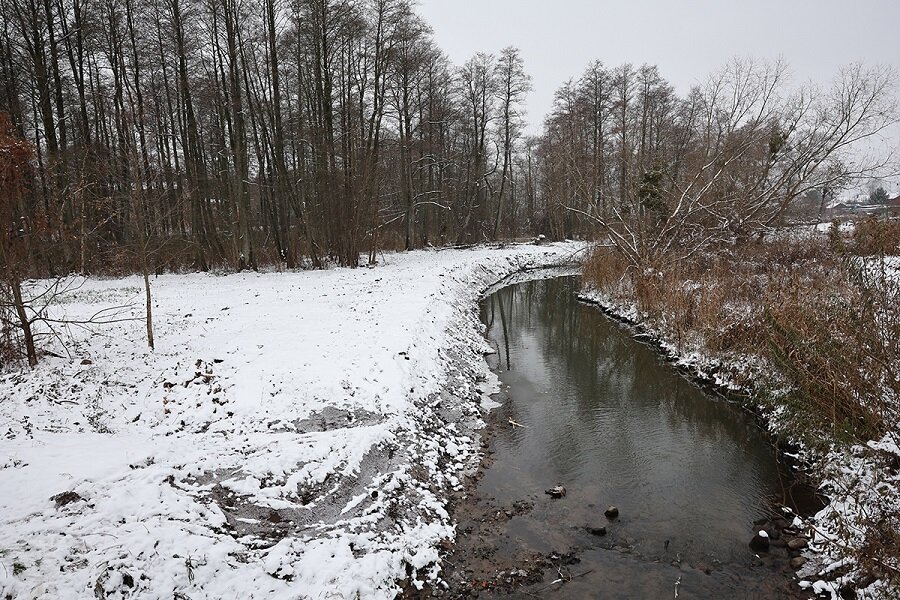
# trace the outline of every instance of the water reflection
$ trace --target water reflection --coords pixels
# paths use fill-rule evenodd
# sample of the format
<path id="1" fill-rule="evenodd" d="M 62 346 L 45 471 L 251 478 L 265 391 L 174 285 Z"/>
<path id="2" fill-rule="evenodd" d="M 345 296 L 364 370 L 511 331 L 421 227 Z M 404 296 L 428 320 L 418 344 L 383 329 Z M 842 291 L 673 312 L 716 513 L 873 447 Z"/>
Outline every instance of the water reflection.
<path id="1" fill-rule="evenodd" d="M 665 365 L 652 349 L 634 341 L 622 328 L 597 310 L 575 301 L 578 280 L 571 277 L 525 283 L 502 289 L 484 301 L 481 314 L 497 352 L 493 360 L 511 399 L 499 409 L 501 423 L 511 419 L 525 428 L 501 428 L 493 444 L 494 461 L 479 484 L 479 492 L 502 503 L 528 498 L 536 502 L 533 513 L 513 519 L 500 552 L 546 552 L 586 542 L 570 531 L 605 522 L 602 511 L 608 504 L 617 504 L 623 513 L 605 544 L 628 546 L 628 556 L 655 561 L 679 560 L 744 567 L 753 557 L 747 545 L 754 520 L 766 516 L 771 508 L 765 499 L 784 496 L 776 452 L 751 417 L 734 405 L 710 397 Z M 541 491 L 558 483 L 567 487 L 568 495 L 560 501 L 549 500 Z"/>

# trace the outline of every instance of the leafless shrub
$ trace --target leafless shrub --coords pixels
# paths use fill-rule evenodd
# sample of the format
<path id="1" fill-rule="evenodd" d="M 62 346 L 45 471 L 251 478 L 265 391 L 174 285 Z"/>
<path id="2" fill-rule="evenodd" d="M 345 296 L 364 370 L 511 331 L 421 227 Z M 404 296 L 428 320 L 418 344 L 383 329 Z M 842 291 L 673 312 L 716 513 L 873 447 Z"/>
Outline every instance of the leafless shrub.
<path id="1" fill-rule="evenodd" d="M 18 364 L 22 358 L 20 350 L 22 346 L 21 335 L 15 324 L 15 315 L 12 309 L 12 299 L 7 286 L 0 284 L 0 368 L 6 365 L 11 365 Z"/>
<path id="2" fill-rule="evenodd" d="M 813 430 L 829 439 L 840 437 L 848 441 L 871 439 L 883 431 L 892 408 L 900 405 L 900 388 L 895 370 L 900 354 L 900 295 L 897 284 L 879 269 L 879 263 L 846 258 L 830 249 L 827 241 L 814 238 L 751 242 L 725 246 L 692 259 L 639 270 L 613 250 L 597 249 L 585 269 L 586 281 L 615 300 L 633 304 L 649 323 L 681 351 L 701 350 L 720 359 L 733 355 L 753 357 L 772 365 L 773 379 L 755 384 L 791 391 L 778 400 L 787 406 L 797 431 Z M 747 383 L 739 372 L 734 373 L 739 383 Z"/>
<path id="3" fill-rule="evenodd" d="M 856 223 L 853 232 L 849 250 L 860 256 L 894 255 L 900 250 L 900 220 L 887 220 L 870 217 Z"/>
<path id="4" fill-rule="evenodd" d="M 40 355 L 54 355 L 58 352 L 69 352 L 73 340 L 72 329 L 81 329 L 93 333 L 99 332 L 103 326 L 140 319 L 131 315 L 132 304 L 126 303 L 103 307 L 90 314 L 78 317 L 64 315 L 58 309 L 81 290 L 86 280 L 82 277 L 70 276 L 31 282 L 22 286 L 21 309 L 32 335 L 36 349 L 35 362 Z M 17 304 L 5 286 L 0 285 L 0 358 L 9 357 L 9 362 L 2 360 L 0 366 L 17 364 L 25 355 L 21 341 L 21 327 Z"/>

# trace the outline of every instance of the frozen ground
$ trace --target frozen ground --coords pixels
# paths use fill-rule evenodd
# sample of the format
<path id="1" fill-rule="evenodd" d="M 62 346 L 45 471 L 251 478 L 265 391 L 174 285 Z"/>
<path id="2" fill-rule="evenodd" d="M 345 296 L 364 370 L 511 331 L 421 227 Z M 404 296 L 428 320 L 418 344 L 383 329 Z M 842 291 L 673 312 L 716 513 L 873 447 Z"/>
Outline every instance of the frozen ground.
<path id="1" fill-rule="evenodd" d="M 0 598 L 393 598 L 401 585 L 413 585 L 436 574 L 439 544 L 455 536 L 445 499 L 474 459 L 486 369 L 481 355 L 486 348 L 475 304 L 484 288 L 524 268 L 571 262 L 580 245 L 564 244 L 386 255 L 385 264 L 373 269 L 234 275 L 169 275 L 153 278 L 157 351 L 146 350 L 142 320 L 129 321 L 88 331 L 72 329 L 71 358 L 46 357 L 35 371 L 0 376 Z M 141 317 L 142 288 L 138 278 L 87 281 L 54 310 L 79 318 L 106 307 L 126 305 L 128 314 Z"/>

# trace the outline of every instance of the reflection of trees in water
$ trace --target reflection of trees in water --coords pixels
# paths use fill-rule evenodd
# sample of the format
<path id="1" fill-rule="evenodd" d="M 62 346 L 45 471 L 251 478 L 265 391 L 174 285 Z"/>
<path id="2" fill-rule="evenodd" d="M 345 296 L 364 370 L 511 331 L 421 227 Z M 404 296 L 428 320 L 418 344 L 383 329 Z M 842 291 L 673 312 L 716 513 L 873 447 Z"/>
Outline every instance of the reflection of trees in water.
<path id="1" fill-rule="evenodd" d="M 636 341 L 621 327 L 597 310 L 577 301 L 578 280 L 573 277 L 528 282 L 505 288 L 492 295 L 483 305 L 483 317 L 508 369 L 527 362 L 516 358 L 516 353 L 536 353 L 545 364 L 547 381 L 534 383 L 553 392 L 540 398 L 555 405 L 543 407 L 544 421 L 540 425 L 561 462 L 560 469 L 567 472 L 566 457 L 581 456 L 586 447 L 595 445 L 598 420 L 605 420 L 603 429 L 615 437 L 617 451 L 625 455 L 642 452 L 643 439 L 632 439 L 647 422 L 658 421 L 657 426 L 683 442 L 696 445 L 696 452 L 715 452 L 722 465 L 735 477 L 753 477 L 772 480 L 767 474 L 776 468 L 774 450 L 753 420 L 738 407 L 723 400 L 710 398 L 661 361 L 655 350 Z M 517 413 L 527 408 L 512 402 L 505 405 L 503 414 L 517 420 Z M 526 340 L 538 341 L 539 348 L 526 348 Z M 518 398 L 518 402 L 529 402 L 531 398 Z"/>
<path id="2" fill-rule="evenodd" d="M 716 557 L 726 563 L 743 560 L 748 549 L 741 534 L 751 535 L 752 522 L 767 513 L 766 495 L 778 497 L 795 479 L 779 475 L 773 449 L 751 417 L 736 406 L 704 394 L 659 358 L 655 350 L 634 340 L 628 331 L 596 309 L 576 301 L 577 282 L 574 278 L 526 283 L 499 291 L 482 303 L 482 315 L 498 353 L 502 377 L 512 399 L 503 403 L 493 416 L 499 424 L 492 442 L 493 460 L 479 484 L 479 493 L 503 503 L 535 495 L 558 482 L 569 488 L 570 501 L 554 505 L 562 514 L 541 508 L 510 529 L 507 543 L 513 545 L 547 530 L 547 538 L 568 538 L 562 523 L 591 523 L 598 517 L 592 503 L 621 505 L 629 521 L 619 533 L 648 557 L 661 550 L 664 540 L 672 540 L 672 552 L 682 553 L 688 562 Z M 528 426 L 524 429 L 506 426 L 508 418 Z"/>

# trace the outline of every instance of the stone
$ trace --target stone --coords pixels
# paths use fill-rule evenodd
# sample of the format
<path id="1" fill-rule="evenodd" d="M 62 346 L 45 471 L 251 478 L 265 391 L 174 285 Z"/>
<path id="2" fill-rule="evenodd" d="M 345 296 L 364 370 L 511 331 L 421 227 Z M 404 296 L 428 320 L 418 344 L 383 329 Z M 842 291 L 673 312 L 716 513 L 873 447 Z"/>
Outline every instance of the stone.
<path id="1" fill-rule="evenodd" d="M 556 498 L 556 499 L 564 497 L 566 494 L 566 488 L 560 485 L 549 489 L 544 491 L 546 494 L 551 496 L 551 498 Z"/>
<path id="2" fill-rule="evenodd" d="M 609 520 L 616 519 L 619 515 L 619 509 L 615 506 L 610 505 L 606 510 L 604 514 Z"/>
<path id="3" fill-rule="evenodd" d="M 790 559 L 790 564 L 791 568 L 796 569 L 794 570 L 801 568 L 807 561 L 806 557 L 801 556 Z"/>
<path id="4" fill-rule="evenodd" d="M 761 529 L 751 540 L 749 544 L 754 551 L 761 552 L 768 552 L 770 545 L 769 535 Z"/>
<path id="5" fill-rule="evenodd" d="M 57 508 L 79 501 L 84 500 L 80 495 L 73 491 L 68 491 L 52 496 L 50 499 L 54 501 Z"/>
<path id="6" fill-rule="evenodd" d="M 808 543 L 806 539 L 801 537 L 797 537 L 792 539 L 787 542 L 787 545 L 790 550 L 801 550 L 807 547 Z"/>
<path id="7" fill-rule="evenodd" d="M 591 535 L 598 536 L 605 536 L 607 533 L 607 529 L 603 525 L 598 527 L 587 527 L 586 529 Z"/>

